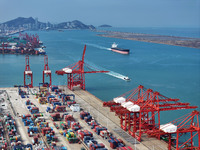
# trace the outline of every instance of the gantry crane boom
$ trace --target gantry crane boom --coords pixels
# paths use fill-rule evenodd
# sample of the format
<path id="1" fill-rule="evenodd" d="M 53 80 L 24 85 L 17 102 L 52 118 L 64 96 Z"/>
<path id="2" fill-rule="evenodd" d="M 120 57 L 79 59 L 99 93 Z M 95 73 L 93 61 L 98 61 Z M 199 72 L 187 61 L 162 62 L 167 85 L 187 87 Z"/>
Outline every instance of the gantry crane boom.
<path id="1" fill-rule="evenodd" d="M 72 90 L 74 86 L 80 86 L 81 89 L 85 90 L 85 74 L 88 73 L 106 73 L 110 71 L 104 71 L 98 70 L 93 67 L 92 69 L 92 67 L 88 65 L 84 62 L 86 49 L 86 45 L 85 44 L 82 56 L 82 59 L 78 61 L 78 62 L 68 66 L 60 70 L 57 70 L 56 73 L 58 75 L 62 75 L 67 74 L 68 86 L 69 89 Z M 85 71 L 85 68 L 89 69 L 87 70 L 89 71 Z"/>
<path id="2" fill-rule="evenodd" d="M 179 99 L 175 99 L 169 98 L 160 94 L 159 92 L 144 88 L 145 87 L 141 85 L 137 87 L 137 88 L 125 93 L 118 97 L 117 98 L 122 100 L 123 98 L 123 102 L 118 102 L 113 99 L 112 101 L 105 102 L 104 101 L 103 106 L 108 106 L 110 107 L 110 111 L 114 112 L 119 116 L 122 129 L 127 130 L 132 136 L 137 138 L 140 142 L 141 141 L 141 137 L 143 133 L 146 133 L 152 130 L 157 128 L 160 124 L 160 112 L 163 111 L 175 110 L 190 109 L 194 109 L 198 107 L 196 106 L 190 106 L 190 103 L 185 103 L 179 102 Z"/>

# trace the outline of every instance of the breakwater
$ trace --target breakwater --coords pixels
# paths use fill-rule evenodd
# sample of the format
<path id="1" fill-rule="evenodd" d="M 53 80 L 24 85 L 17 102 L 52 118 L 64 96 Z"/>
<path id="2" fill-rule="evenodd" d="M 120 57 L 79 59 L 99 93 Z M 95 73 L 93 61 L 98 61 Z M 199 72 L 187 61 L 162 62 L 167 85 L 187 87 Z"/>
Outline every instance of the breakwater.
<path id="1" fill-rule="evenodd" d="M 97 34 L 97 36 L 105 37 L 116 38 L 130 40 L 140 41 L 147 42 L 163 44 L 170 45 L 186 47 L 197 48 L 199 49 L 200 47 L 200 38 L 196 38 L 182 37 L 175 36 L 159 35 L 149 34 L 137 33 L 123 32 L 109 31 L 105 31 L 99 30 L 101 31 L 97 31 L 103 34 Z"/>

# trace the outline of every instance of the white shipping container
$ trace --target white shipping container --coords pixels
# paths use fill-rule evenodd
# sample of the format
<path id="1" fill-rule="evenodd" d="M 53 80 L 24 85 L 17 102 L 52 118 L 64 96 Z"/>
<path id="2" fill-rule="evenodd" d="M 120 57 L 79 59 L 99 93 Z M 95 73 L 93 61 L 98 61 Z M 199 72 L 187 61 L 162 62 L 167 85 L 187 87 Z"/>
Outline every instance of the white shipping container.
<path id="1" fill-rule="evenodd" d="M 79 104 L 74 104 L 70 106 L 70 109 L 74 112 L 79 112 L 80 111 L 80 107 Z"/>

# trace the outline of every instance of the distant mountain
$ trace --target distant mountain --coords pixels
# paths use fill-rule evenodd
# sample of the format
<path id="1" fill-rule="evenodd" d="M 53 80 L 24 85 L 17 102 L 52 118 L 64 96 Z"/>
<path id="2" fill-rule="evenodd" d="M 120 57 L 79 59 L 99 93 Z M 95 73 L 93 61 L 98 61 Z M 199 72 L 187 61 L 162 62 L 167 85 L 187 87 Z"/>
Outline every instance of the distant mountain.
<path id="1" fill-rule="evenodd" d="M 98 27 L 113 27 L 111 25 L 103 24 L 105 25 L 101 25 Z"/>
<path id="2" fill-rule="evenodd" d="M 26 29 L 32 30 L 43 29 L 90 29 L 92 30 L 96 28 L 92 25 L 86 25 L 81 22 L 77 20 L 75 20 L 71 22 L 66 22 L 55 24 L 40 22 L 37 18 L 35 19 L 31 17 L 27 18 L 19 17 L 17 18 L 0 24 L 0 30 L 1 28 L 1 27 L 5 29 L 10 29 L 24 27 Z"/>
<path id="3" fill-rule="evenodd" d="M 8 28 L 9 27 L 16 27 L 23 26 L 23 24 L 34 24 L 35 23 L 35 19 L 34 19 L 31 17 L 27 18 L 19 17 L 17 18 L 3 23 L 1 24 L 6 24 Z"/>
<path id="4" fill-rule="evenodd" d="M 18 18 L 5 22 L 0 24 L 1 28 L 3 26 L 4 29 L 12 29 L 10 30 L 17 29 L 22 28 L 22 27 L 26 29 L 32 30 L 43 29 L 47 26 L 53 26 L 53 25 L 49 23 L 45 23 L 38 21 L 37 17 L 36 19 L 35 19 L 31 17 L 27 18 L 22 17 L 18 17 Z"/>
<path id="5" fill-rule="evenodd" d="M 81 22 L 77 20 L 75 20 L 71 22 L 66 22 L 60 23 L 56 25 L 58 27 L 56 28 L 63 29 L 94 29 L 96 28 L 92 25 L 86 25 Z"/>

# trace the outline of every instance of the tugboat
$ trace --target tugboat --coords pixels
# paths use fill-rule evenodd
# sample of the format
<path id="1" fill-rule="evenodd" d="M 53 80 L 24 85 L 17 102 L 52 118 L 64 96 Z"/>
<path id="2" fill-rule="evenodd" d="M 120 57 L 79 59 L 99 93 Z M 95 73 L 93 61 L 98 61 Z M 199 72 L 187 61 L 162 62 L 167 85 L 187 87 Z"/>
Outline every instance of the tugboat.
<path id="1" fill-rule="evenodd" d="M 119 45 L 114 42 L 112 45 L 111 50 L 118 53 L 123 54 L 129 54 L 130 49 L 129 51 L 129 49 L 124 49 L 116 47 Z"/>

